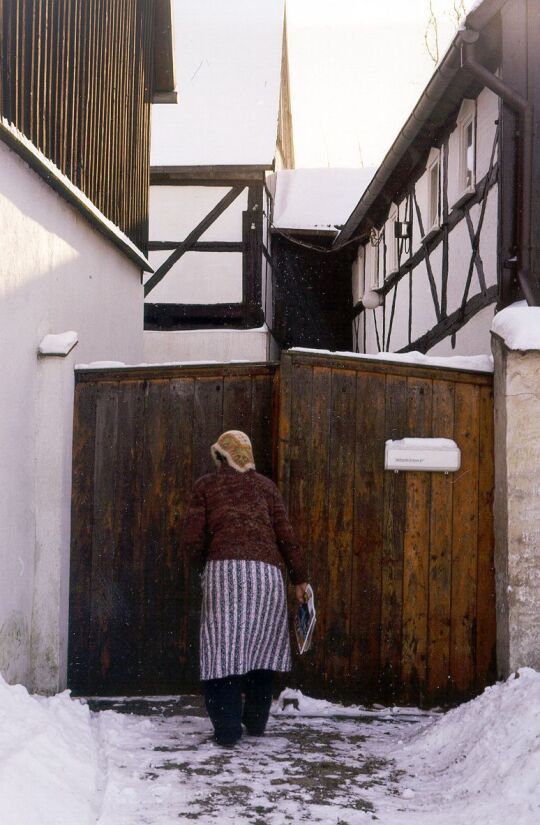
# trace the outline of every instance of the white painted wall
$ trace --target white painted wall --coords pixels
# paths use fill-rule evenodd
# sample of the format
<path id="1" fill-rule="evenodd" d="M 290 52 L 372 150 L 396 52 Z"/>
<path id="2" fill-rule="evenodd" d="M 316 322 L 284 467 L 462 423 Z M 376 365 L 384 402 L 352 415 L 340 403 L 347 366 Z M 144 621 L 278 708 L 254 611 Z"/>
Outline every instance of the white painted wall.
<path id="1" fill-rule="evenodd" d="M 386 295 L 384 306 L 363 313 L 357 324 L 358 347 L 366 352 L 377 352 L 380 348 L 395 352 L 408 345 L 409 315 L 411 319 L 411 338 L 413 342 L 434 327 L 437 321 L 425 261 L 415 268 L 410 277 L 407 273 L 397 284 L 394 303 L 394 288 Z M 453 229 L 449 238 L 449 268 L 447 292 L 447 315 L 461 306 L 472 254 L 471 238 L 464 218 Z M 488 173 L 499 111 L 499 100 L 493 93 L 485 88 L 476 99 L 476 183 Z M 454 348 L 449 337 L 434 347 L 431 353 L 465 355 L 491 352 L 490 327 L 494 307 L 488 307 L 476 315 L 457 333 Z M 495 184 L 488 194 L 480 240 L 480 251 L 487 287 L 497 284 L 498 190 Z M 454 182 L 457 166 L 457 128 L 450 137 L 448 151 L 448 187 L 450 211 L 458 193 Z M 416 181 L 415 192 L 425 231 L 428 224 L 428 177 L 426 172 Z M 442 242 L 430 253 L 430 261 L 440 301 L 442 291 Z M 413 206 L 411 256 L 422 247 L 422 235 L 416 211 Z M 363 286 L 363 274 L 355 262 L 352 272 L 353 292 L 357 298 L 361 297 Z M 476 268 L 474 268 L 468 299 L 482 291 Z M 482 206 L 478 203 L 469 210 L 474 230 L 478 227 Z M 397 204 L 400 221 L 406 218 L 406 199 Z M 394 315 L 391 336 L 388 342 L 388 332 L 393 303 Z M 383 262 L 384 245 L 381 241 L 378 251 L 381 267 Z M 368 251 L 368 261 L 372 253 L 367 244 L 363 249 Z M 401 256 L 402 263 L 408 259 L 408 253 Z"/>
<path id="2" fill-rule="evenodd" d="M 197 330 L 175 331 L 144 331 L 144 363 L 173 363 L 191 361 L 203 361 L 226 362 L 238 360 L 257 362 L 268 361 L 269 333 L 266 327 L 260 329 L 240 330 Z"/>
<path id="3" fill-rule="evenodd" d="M 3 229 L 0 262 L 0 385 L 2 415 L 0 419 L 0 614 L 0 671 L 11 682 L 20 682 L 36 690 L 52 692 L 65 686 L 67 615 L 67 593 L 69 573 L 71 463 L 74 363 L 98 360 L 118 360 L 135 363 L 142 359 L 143 300 L 138 268 L 101 235 L 4 144 L 0 142 L 0 224 Z M 80 342 L 67 358 L 50 357 L 37 359 L 37 348 L 44 334 L 76 329 Z"/>

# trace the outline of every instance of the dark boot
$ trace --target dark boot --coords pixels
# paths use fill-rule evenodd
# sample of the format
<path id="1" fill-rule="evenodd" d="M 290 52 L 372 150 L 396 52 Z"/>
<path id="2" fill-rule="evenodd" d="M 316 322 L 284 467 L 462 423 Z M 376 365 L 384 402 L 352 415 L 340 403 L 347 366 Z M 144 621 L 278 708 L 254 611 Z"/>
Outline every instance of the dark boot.
<path id="1" fill-rule="evenodd" d="M 242 720 L 249 735 L 254 736 L 263 736 L 269 716 L 271 706 L 274 677 L 274 670 L 255 670 L 248 673 L 243 677 L 242 684 L 245 694 L 245 701 Z"/>
<path id="2" fill-rule="evenodd" d="M 241 677 L 231 676 L 220 679 L 207 680 L 203 682 L 205 702 L 208 713 L 214 727 L 215 739 L 218 744 L 225 746 L 233 745 L 241 738 L 242 732 L 241 722 L 242 712 Z"/>

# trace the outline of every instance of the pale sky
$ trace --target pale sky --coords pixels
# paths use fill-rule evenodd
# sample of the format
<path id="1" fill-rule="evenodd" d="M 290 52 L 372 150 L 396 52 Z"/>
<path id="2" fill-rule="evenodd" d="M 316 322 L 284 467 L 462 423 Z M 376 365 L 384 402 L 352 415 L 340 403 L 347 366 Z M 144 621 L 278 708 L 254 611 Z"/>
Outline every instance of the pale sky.
<path id="1" fill-rule="evenodd" d="M 336 167 L 378 166 L 411 111 L 434 70 L 434 64 L 427 52 L 424 37 L 430 16 L 430 0 L 287 0 L 287 15 L 291 88 L 296 164 L 298 168 L 327 166 Z M 454 8 L 461 6 L 461 0 L 431 0 L 438 24 L 439 52 L 442 57 L 456 31 Z M 466 11 L 473 5 L 474 0 L 462 0 Z M 433 44 L 433 28 L 428 35 Z"/>

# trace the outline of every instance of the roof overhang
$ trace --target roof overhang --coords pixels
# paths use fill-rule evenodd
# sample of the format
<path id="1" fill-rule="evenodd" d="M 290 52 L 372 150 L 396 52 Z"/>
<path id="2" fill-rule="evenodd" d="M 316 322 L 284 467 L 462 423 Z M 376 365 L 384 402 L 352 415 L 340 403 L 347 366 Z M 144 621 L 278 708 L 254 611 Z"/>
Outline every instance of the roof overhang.
<path id="1" fill-rule="evenodd" d="M 389 207 L 425 158 L 445 124 L 456 115 L 464 97 L 477 95 L 483 87 L 462 68 L 461 50 L 471 31 L 482 31 L 478 44 L 478 51 L 485 66 L 496 68 L 500 52 L 500 21 L 496 16 L 507 0 L 487 0 L 465 19 L 465 28 L 458 32 L 441 62 L 435 71 L 415 107 L 334 243 L 335 248 L 361 240 L 368 235 L 371 227 L 380 224 L 384 219 Z"/>
<path id="2" fill-rule="evenodd" d="M 177 98 L 175 72 L 175 57 L 173 13 L 171 0 L 156 0 L 154 16 L 154 54 L 152 103 L 177 103 Z"/>

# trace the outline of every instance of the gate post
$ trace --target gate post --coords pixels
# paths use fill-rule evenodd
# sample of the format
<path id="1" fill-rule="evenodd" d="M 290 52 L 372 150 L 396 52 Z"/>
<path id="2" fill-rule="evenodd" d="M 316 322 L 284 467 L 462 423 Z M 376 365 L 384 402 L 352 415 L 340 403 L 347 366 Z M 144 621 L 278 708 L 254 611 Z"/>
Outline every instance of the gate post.
<path id="1" fill-rule="evenodd" d="M 497 621 L 497 655 L 499 676 L 505 678 L 519 667 L 526 666 L 540 669 L 540 527 L 540 350 L 512 351 L 498 335 L 492 334 L 492 347 L 495 363 L 494 387 L 495 399 L 495 487 L 494 514 Z"/>

